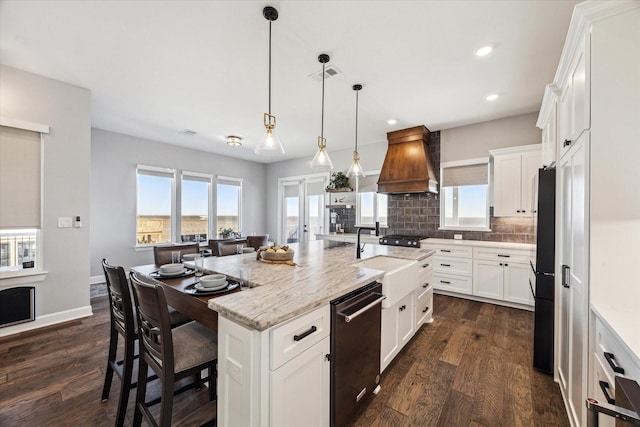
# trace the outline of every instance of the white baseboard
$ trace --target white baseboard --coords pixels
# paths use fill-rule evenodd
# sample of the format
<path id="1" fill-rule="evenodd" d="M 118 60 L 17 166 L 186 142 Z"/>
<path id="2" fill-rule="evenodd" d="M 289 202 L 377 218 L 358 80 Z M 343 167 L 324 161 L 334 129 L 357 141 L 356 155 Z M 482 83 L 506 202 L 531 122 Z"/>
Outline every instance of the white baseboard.
<path id="1" fill-rule="evenodd" d="M 23 323 L 3 328 L 0 328 L 0 337 L 4 337 L 19 333 L 44 327 L 93 315 L 91 305 L 87 306 L 65 311 L 39 316 L 33 321 Z"/>
<path id="2" fill-rule="evenodd" d="M 89 284 L 91 285 L 95 284 L 104 283 L 105 281 L 105 277 L 104 275 L 101 275 L 97 276 L 90 276 L 90 279 Z"/>

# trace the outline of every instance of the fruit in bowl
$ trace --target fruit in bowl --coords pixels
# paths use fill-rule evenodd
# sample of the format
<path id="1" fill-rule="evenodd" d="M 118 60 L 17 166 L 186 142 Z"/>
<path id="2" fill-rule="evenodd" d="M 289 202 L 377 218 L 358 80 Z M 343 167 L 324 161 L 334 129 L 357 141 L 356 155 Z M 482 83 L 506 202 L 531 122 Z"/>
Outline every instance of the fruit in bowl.
<path id="1" fill-rule="evenodd" d="M 274 245 L 274 246 L 264 249 L 262 247 L 257 256 L 265 260 L 278 261 L 284 261 L 293 259 L 294 255 L 294 250 L 286 245 L 284 246 Z"/>

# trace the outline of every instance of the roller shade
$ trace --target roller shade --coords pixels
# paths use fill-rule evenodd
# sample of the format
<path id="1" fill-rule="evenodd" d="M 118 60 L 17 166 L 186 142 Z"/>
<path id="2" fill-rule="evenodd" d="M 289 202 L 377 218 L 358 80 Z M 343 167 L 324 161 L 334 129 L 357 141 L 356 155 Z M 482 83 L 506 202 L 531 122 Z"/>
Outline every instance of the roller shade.
<path id="1" fill-rule="evenodd" d="M 299 195 L 299 183 L 293 183 L 291 184 L 285 184 L 284 187 L 284 197 L 298 197 Z"/>
<path id="2" fill-rule="evenodd" d="M 217 179 L 217 184 L 227 185 L 232 186 L 236 186 L 241 187 L 242 185 L 242 179 L 229 177 L 218 176 Z"/>
<path id="3" fill-rule="evenodd" d="M 324 195 L 325 193 L 325 189 L 326 185 L 324 181 L 317 181 L 313 182 L 307 182 L 306 187 L 308 196 L 315 195 Z"/>
<path id="4" fill-rule="evenodd" d="M 200 174 L 194 173 L 184 172 L 182 175 L 182 179 L 186 181 L 194 181 L 198 182 L 211 183 L 212 179 L 211 175 Z"/>
<path id="5" fill-rule="evenodd" d="M 378 189 L 377 182 L 379 177 L 379 173 L 374 175 L 368 175 L 365 177 L 358 179 L 358 192 L 362 193 L 363 192 L 377 192 L 377 187 Z"/>
<path id="6" fill-rule="evenodd" d="M 0 205 L 0 229 L 31 228 L 41 228 L 41 133 L 4 126 L 0 126 L 0 194 L 2 198 Z"/>
<path id="7" fill-rule="evenodd" d="M 488 164 L 477 164 L 473 165 L 469 165 L 444 168 L 442 170 L 442 186 L 447 187 L 489 184 L 488 183 Z"/>

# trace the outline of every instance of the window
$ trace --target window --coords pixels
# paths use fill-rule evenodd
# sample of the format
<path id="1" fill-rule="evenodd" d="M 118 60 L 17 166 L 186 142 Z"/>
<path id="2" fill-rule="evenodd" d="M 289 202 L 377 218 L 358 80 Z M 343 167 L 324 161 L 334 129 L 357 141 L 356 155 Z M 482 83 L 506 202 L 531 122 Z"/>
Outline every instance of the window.
<path id="1" fill-rule="evenodd" d="M 38 260 L 38 247 L 41 225 L 41 132 L 48 133 L 48 127 L 23 123 L 19 126 L 0 126 L 0 194 L 2 198 L 0 205 L 0 271 L 11 271 L 35 267 Z"/>
<path id="2" fill-rule="evenodd" d="M 379 176 L 379 172 L 376 173 L 369 173 L 366 177 L 358 179 L 357 187 L 358 193 L 358 210 L 357 225 L 374 225 L 377 220 L 381 226 L 388 226 L 388 195 L 377 193 L 377 181 Z"/>
<path id="3" fill-rule="evenodd" d="M 202 174 L 187 172 L 182 173 L 181 200 L 181 241 L 186 242 L 205 242 L 209 237 L 209 232 L 210 228 L 209 224 L 211 200 L 211 188 L 212 176 Z"/>
<path id="4" fill-rule="evenodd" d="M 175 209 L 174 205 L 175 185 L 175 170 L 138 165 L 137 170 L 137 208 L 136 241 L 138 245 L 145 245 L 168 242 L 172 241 L 173 220 Z"/>
<path id="5" fill-rule="evenodd" d="M 489 230 L 488 169 L 488 163 L 461 164 L 457 163 L 447 166 L 443 165 L 441 172 L 441 192 L 440 229 L 477 230 Z"/>
<path id="6" fill-rule="evenodd" d="M 230 229 L 234 232 L 241 232 L 240 228 L 241 220 L 241 199 L 242 179 L 226 177 L 218 177 L 217 182 L 217 211 L 216 215 L 217 231 L 219 232 Z"/>

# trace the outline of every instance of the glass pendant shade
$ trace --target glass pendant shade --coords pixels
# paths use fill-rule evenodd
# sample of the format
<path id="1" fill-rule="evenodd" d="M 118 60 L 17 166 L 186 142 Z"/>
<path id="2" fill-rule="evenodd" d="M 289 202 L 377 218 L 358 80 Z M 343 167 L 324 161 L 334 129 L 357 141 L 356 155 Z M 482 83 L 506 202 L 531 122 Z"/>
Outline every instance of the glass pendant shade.
<path id="1" fill-rule="evenodd" d="M 331 160 L 326 150 L 326 145 L 319 136 L 318 147 L 318 151 L 308 165 L 310 168 L 324 170 L 329 170 L 333 169 L 333 165 Z"/>
<path id="2" fill-rule="evenodd" d="M 353 161 L 347 173 L 348 178 L 349 177 L 365 177 L 364 171 L 363 170 L 360 164 L 358 151 L 354 151 Z"/>
<path id="3" fill-rule="evenodd" d="M 267 157 L 275 157 L 280 156 L 284 154 L 284 150 L 280 142 L 279 138 L 276 134 L 273 129 L 267 129 L 261 140 L 259 145 L 255 148 L 254 152 L 259 155 Z"/>

